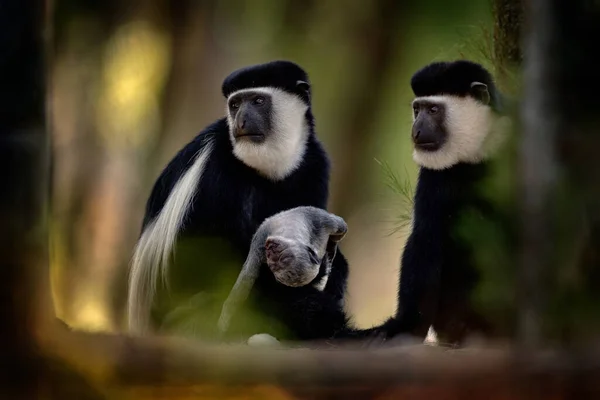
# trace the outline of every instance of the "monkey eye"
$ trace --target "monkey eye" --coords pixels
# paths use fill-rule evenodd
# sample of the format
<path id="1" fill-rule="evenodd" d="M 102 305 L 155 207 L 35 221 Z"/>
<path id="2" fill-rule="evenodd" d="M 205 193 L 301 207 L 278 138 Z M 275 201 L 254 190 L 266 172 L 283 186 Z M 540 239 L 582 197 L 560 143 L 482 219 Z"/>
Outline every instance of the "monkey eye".
<path id="1" fill-rule="evenodd" d="M 434 105 L 429 108 L 429 112 L 430 114 L 434 114 L 438 112 L 439 111 L 439 107 Z"/>
<path id="2" fill-rule="evenodd" d="M 256 105 L 261 105 L 263 104 L 265 100 L 264 97 L 260 96 L 259 96 L 255 98 L 253 102 Z"/>
<path id="3" fill-rule="evenodd" d="M 415 117 L 418 115 L 419 111 L 419 107 L 415 106 L 413 108 L 413 113 Z"/>
<path id="4" fill-rule="evenodd" d="M 240 104 L 239 101 L 234 101 L 230 103 L 230 108 L 235 110 L 239 108 Z"/>

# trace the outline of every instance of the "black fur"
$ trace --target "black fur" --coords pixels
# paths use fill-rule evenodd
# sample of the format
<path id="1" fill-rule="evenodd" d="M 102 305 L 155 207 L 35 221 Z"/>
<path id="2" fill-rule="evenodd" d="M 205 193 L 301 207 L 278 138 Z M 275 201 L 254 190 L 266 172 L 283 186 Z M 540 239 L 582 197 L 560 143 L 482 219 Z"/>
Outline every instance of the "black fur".
<path id="1" fill-rule="evenodd" d="M 471 83 L 475 81 L 486 84 L 491 97 L 491 107 L 495 110 L 502 110 L 502 99 L 495 85 L 491 74 L 479 64 L 465 60 L 459 60 L 451 62 L 438 62 L 432 63 L 424 67 L 415 73 L 411 80 L 411 87 L 415 95 L 419 97 L 437 95 L 453 95 L 463 97 L 470 95 L 471 89 Z"/>
<path id="2" fill-rule="evenodd" d="M 193 163 L 194 157 L 205 145 L 208 139 L 212 140 L 213 148 L 191 206 L 186 216 L 180 237 L 218 237 L 228 243 L 232 250 L 230 254 L 221 254 L 218 249 L 209 258 L 205 253 L 193 255 L 194 262 L 189 268 L 206 269 L 202 280 L 196 277 L 187 283 L 196 292 L 211 290 L 214 283 L 210 278 L 224 267 L 217 265 L 206 265 L 203 261 L 211 259 L 222 260 L 232 258 L 239 271 L 248 252 L 253 234 L 264 219 L 278 212 L 299 206 L 312 206 L 325 209 L 327 205 L 330 164 L 326 153 L 314 132 L 312 115 L 309 107 L 306 116 L 310 129 L 305 156 L 299 168 L 283 180 L 273 181 L 260 175 L 233 155 L 226 119 L 220 119 L 205 129 L 179 152 L 163 171 L 155 184 L 147 204 L 143 225 L 143 229 L 157 216 L 177 181 Z M 327 338 L 345 327 L 346 317 L 343 311 L 343 301 L 349 265 L 339 251 L 333 263 L 333 269 L 324 292 L 309 287 L 291 288 L 277 283 L 273 275 L 265 265 L 251 295 L 262 311 L 285 326 L 291 338 L 300 339 Z M 223 83 L 223 93 L 226 97 L 235 90 L 259 86 L 275 86 L 296 94 L 296 80 L 309 81 L 304 70 L 292 63 L 280 61 L 241 69 L 231 74 Z M 245 332 L 240 328 L 245 336 L 261 332 Z M 172 268 L 173 275 L 178 273 L 177 268 Z M 158 316 L 156 322 L 160 323 L 162 316 Z M 263 332 L 268 332 L 269 327 L 265 326 Z"/>
<path id="3" fill-rule="evenodd" d="M 309 78 L 306 72 L 295 63 L 288 61 L 273 61 L 268 63 L 246 67 L 238 70 L 229 75 L 224 81 L 222 85 L 222 92 L 225 97 L 236 91 L 243 89 L 259 87 L 275 87 L 300 96 L 306 103 L 310 105 L 310 89 L 308 93 L 297 85 L 298 81 L 309 83 Z"/>
<path id="4" fill-rule="evenodd" d="M 415 194 L 413 228 L 403 252 L 397 314 L 395 318 L 388 322 L 389 335 L 408 333 L 424 339 L 430 326 L 434 327 L 440 340 L 459 344 L 469 333 L 492 334 L 491 328 L 485 318 L 474 309 L 470 297 L 479 278 L 473 257 L 473 249 L 463 239 L 458 231 L 467 213 L 488 219 L 494 213 L 492 205 L 482 194 L 480 185 L 488 175 L 489 167 L 487 161 L 477 164 L 460 163 L 444 170 L 433 170 L 421 167 Z M 492 100 L 499 97 L 489 73 L 477 64 L 465 61 L 458 61 L 453 63 L 434 63 L 423 68 L 412 77 L 411 84 L 416 96 L 449 95 L 468 96 L 471 82 L 478 81 L 487 84 Z"/>
<path id="5" fill-rule="evenodd" d="M 467 212 L 474 212 L 482 218 L 490 215 L 491 207 L 479 192 L 481 181 L 487 177 L 488 164 L 462 164 L 441 171 L 421 168 L 416 189 L 413 228 L 403 253 L 399 297 L 398 318 L 401 332 L 410 333 L 424 338 L 431 324 L 442 340 L 453 343 L 462 341 L 471 330 L 489 335 L 489 328 L 482 317 L 473 308 L 470 297 L 478 279 L 478 275 L 474 264 L 472 248 L 461 237 L 458 229 Z"/>

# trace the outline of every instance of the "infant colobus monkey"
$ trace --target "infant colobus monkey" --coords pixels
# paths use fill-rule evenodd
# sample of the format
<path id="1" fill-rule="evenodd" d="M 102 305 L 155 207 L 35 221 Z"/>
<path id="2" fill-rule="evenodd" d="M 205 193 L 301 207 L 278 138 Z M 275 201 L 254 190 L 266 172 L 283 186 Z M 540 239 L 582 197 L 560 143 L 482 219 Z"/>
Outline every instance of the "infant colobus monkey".
<path id="1" fill-rule="evenodd" d="M 261 266 L 266 263 L 278 282 L 288 286 L 295 287 L 311 284 L 322 291 L 327 281 L 336 252 L 338 243 L 347 234 L 347 225 L 342 218 L 324 210 L 313 207 L 298 207 L 293 209 L 284 211 L 268 218 L 262 223 L 253 237 L 248 256 L 233 288 L 224 304 L 218 324 L 219 331 L 223 334 L 227 329 L 231 318 L 237 307 L 246 299 L 258 276 Z"/>
<path id="2" fill-rule="evenodd" d="M 395 333 L 409 333 L 424 338 L 429 328 L 433 328 L 443 342 L 460 343 L 470 332 L 489 333 L 490 328 L 485 318 L 474 310 L 469 297 L 478 279 L 471 247 L 462 240 L 457 230 L 464 212 L 474 210 L 488 216 L 491 205 L 481 194 L 478 186 L 488 174 L 488 159 L 503 141 L 505 124 L 511 121 L 502 115 L 501 99 L 489 72 L 478 64 L 467 61 L 433 63 L 416 72 L 410 83 L 414 93 L 412 138 L 414 145 L 413 159 L 421 166 L 415 196 L 413 226 L 402 256 L 398 310 L 393 324 Z"/>

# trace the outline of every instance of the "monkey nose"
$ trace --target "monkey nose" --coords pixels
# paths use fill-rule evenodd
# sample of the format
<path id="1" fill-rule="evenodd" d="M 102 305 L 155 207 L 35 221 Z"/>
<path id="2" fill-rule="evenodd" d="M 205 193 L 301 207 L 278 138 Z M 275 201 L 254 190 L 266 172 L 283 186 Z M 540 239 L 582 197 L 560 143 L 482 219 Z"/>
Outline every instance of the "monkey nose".
<path id="1" fill-rule="evenodd" d="M 421 134 L 421 130 L 413 130 L 412 132 L 412 136 L 413 140 L 417 140 Z"/>
<path id="2" fill-rule="evenodd" d="M 283 246 L 281 242 L 275 239 L 267 239 L 265 246 L 266 254 L 267 252 L 267 257 L 273 257 L 279 253 L 281 253 L 283 249 Z"/>
<path id="3" fill-rule="evenodd" d="M 239 120 L 238 119 L 237 127 L 239 130 L 243 130 L 245 128 L 246 124 L 246 119 L 244 118 Z"/>

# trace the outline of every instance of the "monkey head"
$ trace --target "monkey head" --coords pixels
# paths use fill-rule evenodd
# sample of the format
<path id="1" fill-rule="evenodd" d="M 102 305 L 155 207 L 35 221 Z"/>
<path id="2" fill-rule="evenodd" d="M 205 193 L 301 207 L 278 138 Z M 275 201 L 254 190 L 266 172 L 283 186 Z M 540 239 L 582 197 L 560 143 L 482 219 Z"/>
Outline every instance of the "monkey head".
<path id="1" fill-rule="evenodd" d="M 309 284 L 315 280 L 321 271 L 324 271 L 324 275 L 328 276 L 332 264 L 337 252 L 338 243 L 346 235 L 345 221 L 343 225 L 343 230 L 339 230 L 334 234 L 330 235 L 323 241 L 323 245 L 314 245 L 306 244 L 298 240 L 288 238 L 281 236 L 269 236 L 265 243 L 265 251 L 267 264 L 273 273 L 277 281 L 287 286 L 294 287 L 304 286 Z"/>
<path id="2" fill-rule="evenodd" d="M 501 98 L 489 72 L 480 65 L 469 61 L 461 60 L 452 62 L 438 62 L 430 64 L 415 73 L 411 80 L 411 87 L 416 97 L 412 103 L 413 113 L 412 139 L 414 146 L 413 159 L 424 168 L 441 169 L 449 168 L 459 163 L 479 163 L 486 159 L 491 151 L 496 148 L 503 136 L 502 126 L 498 125 L 501 107 Z M 508 122 L 502 118 L 503 123 Z"/>
<path id="3" fill-rule="evenodd" d="M 232 72 L 223 82 L 222 91 L 227 100 L 226 113 L 234 155 L 245 164 L 272 180 L 282 180 L 300 165 L 308 138 L 313 131 L 313 119 L 311 111 L 310 86 L 307 74 L 300 66 L 288 61 L 275 61 L 248 67 Z"/>
<path id="4" fill-rule="evenodd" d="M 265 248 L 267 264 L 273 273 L 277 281 L 287 286 L 295 287 L 307 285 L 315 279 L 319 273 L 323 257 L 319 257 L 316 250 L 310 246 L 296 240 L 278 236 L 272 236 L 266 239 Z"/>

